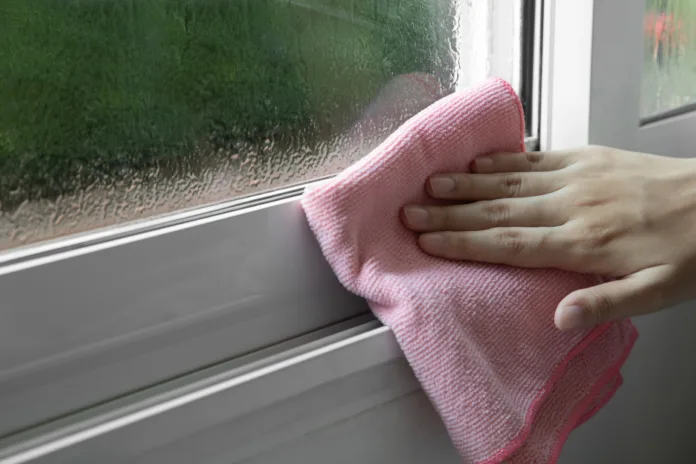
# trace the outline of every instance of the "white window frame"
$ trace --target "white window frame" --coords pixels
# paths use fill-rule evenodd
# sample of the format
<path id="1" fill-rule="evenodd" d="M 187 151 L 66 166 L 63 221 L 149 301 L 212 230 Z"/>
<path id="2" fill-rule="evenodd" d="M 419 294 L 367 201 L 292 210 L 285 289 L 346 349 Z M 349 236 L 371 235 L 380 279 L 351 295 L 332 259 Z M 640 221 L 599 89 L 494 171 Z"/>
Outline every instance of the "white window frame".
<path id="1" fill-rule="evenodd" d="M 68 351 L 49 336 L 37 342 L 47 351 L 40 363 L 21 364 L 18 368 L 0 373 L 0 436 L 52 417 L 153 384 L 212 363 L 230 359 L 368 312 L 365 302 L 351 294 L 339 284 L 314 241 L 298 202 L 302 189 L 286 190 L 152 221 L 16 251 L 3 255 L 4 266 L 0 268 L 1 328 L 6 358 L 12 356 L 11 346 L 22 343 L 22 333 L 15 337 L 17 319 L 44 327 L 59 326 L 58 342 L 71 343 L 71 331 L 83 335 L 77 327 L 94 311 L 99 318 L 123 314 L 94 335 L 91 341 Z M 148 330 L 131 327 L 143 315 L 158 318 L 190 313 L 190 317 L 178 317 L 174 324 L 149 322 Z"/>
<path id="2" fill-rule="evenodd" d="M 615 0 L 603 2 L 587 0 L 569 2 L 547 1 L 546 14 L 554 18 L 544 30 L 543 89 L 542 95 L 540 145 L 542 149 L 564 149 L 595 144 L 678 157 L 694 157 L 694 147 L 684 135 L 696 130 L 696 112 L 670 111 L 661 116 L 641 120 L 640 105 L 643 58 L 643 38 L 642 34 L 644 3 L 633 0 Z"/>
<path id="3" fill-rule="evenodd" d="M 41 362 L 28 365 L 17 359 L 18 369 L 0 374 L 0 435 L 20 431 L 0 442 L 0 463 L 71 461 L 72 453 L 144 453 L 154 446 L 215 426 L 209 409 L 219 409 L 229 422 L 246 413 L 240 431 L 256 409 L 271 433 L 283 418 L 276 410 L 266 408 L 271 402 L 309 409 L 319 396 L 345 391 L 344 408 L 308 416 L 306 428 L 294 427 L 291 434 L 299 435 L 327 423 L 420 391 L 389 329 L 363 320 L 369 310 L 364 301 L 347 292 L 337 281 L 314 241 L 298 203 L 303 187 L 294 187 L 252 197 L 11 251 L 0 255 L 0 294 L 6 310 L 0 312 L 0 324 L 9 329 L 13 316 L 58 329 L 54 340 L 50 331 L 42 342 L 46 355 Z M 203 380 L 175 379 L 138 394 L 23 432 L 24 428 L 106 398 L 130 392 L 192 370 L 210 374 Z M 190 314 L 175 326 L 152 324 L 152 328 L 140 333 L 126 326 L 136 315 L 159 316 Z M 83 323 L 97 324 L 91 313 L 113 317 L 113 325 L 96 326 L 89 345 L 64 332 Z M 262 442 L 269 446 L 274 442 L 264 435 L 263 440 L 248 442 L 248 453 L 258 452 Z M 326 333 L 327 327 L 344 329 L 310 343 L 296 344 Z M 0 331 L 11 343 L 22 343 L 21 334 Z M 257 364 L 238 365 L 242 361 L 271 352 Z M 226 360 L 230 361 L 203 371 L 200 367 Z M 145 434 L 149 436 L 147 445 L 137 439 Z M 291 347 L 279 354 L 272 351 L 284 346 Z M 159 437 L 151 435 L 153 427 L 161 432 Z M 535 90 L 541 75 L 535 74 Z M 527 141 L 535 148 L 536 138 Z M 65 349 L 73 342 L 76 350 Z M 532 121 L 540 116 L 535 109 Z"/>

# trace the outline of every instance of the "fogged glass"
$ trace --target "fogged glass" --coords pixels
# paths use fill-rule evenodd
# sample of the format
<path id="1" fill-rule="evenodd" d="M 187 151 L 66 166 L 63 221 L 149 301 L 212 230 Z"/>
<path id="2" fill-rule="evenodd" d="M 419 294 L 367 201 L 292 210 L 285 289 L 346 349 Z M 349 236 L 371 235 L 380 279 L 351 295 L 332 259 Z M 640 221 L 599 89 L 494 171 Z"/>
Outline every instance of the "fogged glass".
<path id="1" fill-rule="evenodd" d="M 642 96 L 641 115 L 645 117 L 673 109 L 696 101 L 696 0 L 648 0 L 644 22 L 644 65 L 642 85 Z"/>
<path id="2" fill-rule="evenodd" d="M 519 69 L 520 0 L 494 5 L 494 1 L 450 0 L 0 0 L 0 249 L 230 199 L 334 174 L 369 151 L 407 118 L 444 95 L 493 73 L 516 82 Z"/>

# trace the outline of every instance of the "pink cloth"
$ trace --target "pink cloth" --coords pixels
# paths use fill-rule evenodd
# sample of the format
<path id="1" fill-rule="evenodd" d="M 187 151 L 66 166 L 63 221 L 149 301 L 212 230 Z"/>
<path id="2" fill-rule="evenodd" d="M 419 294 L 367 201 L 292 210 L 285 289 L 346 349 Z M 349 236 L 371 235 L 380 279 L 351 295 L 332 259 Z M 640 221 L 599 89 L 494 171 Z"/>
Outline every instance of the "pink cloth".
<path id="1" fill-rule="evenodd" d="M 468 92 L 449 95 L 410 119 L 369 155 L 334 178 L 308 191 L 302 202 L 308 221 L 329 264 L 347 289 L 365 298 L 377 317 L 393 331 L 414 372 L 441 417 L 464 462 L 491 463 L 506 461 L 524 463 L 555 462 L 569 433 L 599 410 L 621 384 L 620 369 L 638 335 L 629 321 L 606 324 L 591 330 L 562 332 L 553 327 L 553 313 L 560 300 L 574 290 L 598 284 L 598 277 L 545 269 L 530 270 L 503 266 L 441 260 L 424 254 L 416 245 L 416 235 L 401 226 L 398 209 L 407 203 L 432 202 L 423 191 L 427 177 L 437 172 L 467 172 L 472 158 L 489 152 L 524 152 L 524 121 L 520 102 L 509 84 L 494 78 Z"/>

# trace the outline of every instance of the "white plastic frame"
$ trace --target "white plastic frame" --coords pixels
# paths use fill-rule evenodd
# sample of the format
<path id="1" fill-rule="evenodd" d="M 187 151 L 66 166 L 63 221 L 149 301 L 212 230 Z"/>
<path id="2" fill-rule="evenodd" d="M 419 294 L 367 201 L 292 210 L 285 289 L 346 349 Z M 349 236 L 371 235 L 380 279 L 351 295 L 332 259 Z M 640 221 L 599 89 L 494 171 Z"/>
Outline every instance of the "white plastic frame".
<path id="1" fill-rule="evenodd" d="M 596 144 L 679 157 L 692 157 L 696 153 L 689 137 L 683 136 L 696 130 L 696 112 L 686 113 L 641 125 L 640 105 L 644 42 L 642 35 L 644 3 L 633 0 L 615 0 L 602 2 L 590 0 L 545 1 L 545 16 L 552 19 L 544 30 L 544 39 L 540 141 L 541 149 L 563 149 Z"/>

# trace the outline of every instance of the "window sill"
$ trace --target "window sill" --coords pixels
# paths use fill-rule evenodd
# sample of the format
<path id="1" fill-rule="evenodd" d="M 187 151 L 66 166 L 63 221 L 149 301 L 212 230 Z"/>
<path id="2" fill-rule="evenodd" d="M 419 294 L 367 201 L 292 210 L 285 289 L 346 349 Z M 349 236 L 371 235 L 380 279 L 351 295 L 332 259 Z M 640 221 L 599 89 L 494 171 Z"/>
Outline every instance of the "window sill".
<path id="1" fill-rule="evenodd" d="M 57 462 L 93 461 L 109 456 L 120 462 L 133 462 L 146 456 L 149 462 L 158 462 L 178 450 L 194 447 L 224 454 L 226 462 L 236 462 L 251 458 L 272 448 L 421 390 L 390 330 L 373 321 L 304 345 L 280 351 L 268 358 L 234 367 L 227 371 L 171 389 L 157 392 L 140 401 L 114 409 L 108 405 L 103 406 L 108 411 L 85 418 L 67 418 L 52 427 L 56 431 L 34 432 L 34 438 L 21 440 L 0 454 L 0 461 L 7 464 Z"/>

